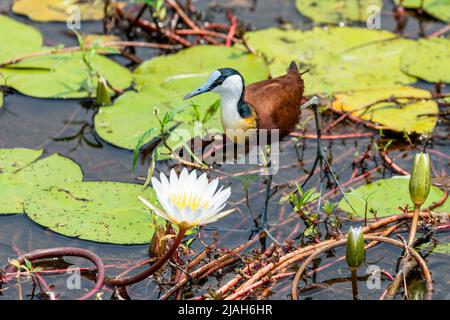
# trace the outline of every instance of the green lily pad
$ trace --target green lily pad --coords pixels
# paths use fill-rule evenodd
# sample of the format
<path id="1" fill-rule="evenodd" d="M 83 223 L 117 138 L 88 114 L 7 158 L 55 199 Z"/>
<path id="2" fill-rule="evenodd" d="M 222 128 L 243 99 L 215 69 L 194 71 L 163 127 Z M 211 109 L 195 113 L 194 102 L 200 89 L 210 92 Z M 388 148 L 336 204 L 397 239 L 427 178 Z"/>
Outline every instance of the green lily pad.
<path id="1" fill-rule="evenodd" d="M 14 13 L 28 16 L 31 19 L 35 21 L 46 22 L 50 21 L 61 22 L 66 22 L 71 17 L 77 14 L 75 8 L 79 10 L 80 18 L 82 21 L 93 20 L 101 20 L 103 17 L 104 0 L 89 1 L 69 0 L 15 0 L 12 9 Z"/>
<path id="2" fill-rule="evenodd" d="M 0 149 L 0 214 L 16 214 L 23 213 L 23 203 L 28 196 L 39 190 L 45 189 L 51 186 L 81 181 L 83 176 L 80 167 L 70 159 L 54 154 L 43 159 L 37 160 L 43 154 L 43 150 L 19 149 Z"/>
<path id="3" fill-rule="evenodd" d="M 15 57 L 39 50 L 42 46 L 43 42 L 43 38 L 39 31 L 22 23 L 16 21 L 4 15 L 0 15 L 0 33 L 0 62 L 7 61 Z"/>
<path id="4" fill-rule="evenodd" d="M 426 1 L 420 0 L 402 0 L 402 7 L 413 9 L 417 9 L 421 7 L 421 2 L 423 2 L 423 10 L 432 16 L 436 18 L 446 22 L 450 22 L 450 0 L 424 0 Z M 401 2 L 398 0 L 394 0 L 397 5 Z"/>
<path id="5" fill-rule="evenodd" d="M 294 60 L 301 64 L 303 69 L 311 69 L 304 75 L 306 95 L 325 93 L 330 93 L 400 84 L 406 84 L 415 82 L 415 78 L 407 75 L 400 70 L 400 57 L 404 49 L 414 41 L 399 38 L 393 33 L 386 31 L 347 27 L 333 28 L 315 28 L 311 31 L 289 30 L 284 30 L 273 28 L 247 33 L 248 41 L 251 46 L 268 58 L 271 73 L 275 76 L 284 74 L 290 61 Z"/>
<path id="6" fill-rule="evenodd" d="M 401 69 L 408 74 L 420 78 L 429 82 L 438 82 L 440 81 L 450 83 L 450 40 L 442 38 L 437 38 L 429 40 L 422 39 L 416 42 L 405 50 L 401 58 Z"/>
<path id="7" fill-rule="evenodd" d="M 353 91 L 336 95 L 333 104 L 333 108 L 342 111 L 352 111 L 352 114 L 366 120 L 383 125 L 388 129 L 400 132 L 415 132 L 420 134 L 431 133 L 437 122 L 437 117 L 420 116 L 424 114 L 436 114 L 439 110 L 437 103 L 429 100 L 411 100 L 399 99 L 399 103 L 405 103 L 405 105 L 399 105 L 394 102 L 379 103 L 367 108 L 363 108 L 380 100 L 395 97 L 406 97 L 431 98 L 431 93 L 425 90 L 404 86 L 406 87 L 399 87 Z"/>
<path id="8" fill-rule="evenodd" d="M 0 68 L 0 72 L 4 76 L 6 85 L 13 88 L 26 95 L 41 98 L 81 98 L 95 95 L 97 80 L 96 76 L 90 76 L 89 69 L 83 61 L 83 53 L 79 52 L 73 52 L 71 53 L 57 54 L 27 59 L 6 68 Z M 132 76 L 128 69 L 101 55 L 94 54 L 88 58 L 93 69 L 108 80 L 114 88 L 122 90 L 130 86 L 132 80 Z"/>
<path id="9" fill-rule="evenodd" d="M 168 111 L 176 112 L 173 125 L 181 124 L 176 131 L 183 137 L 172 136 L 170 144 L 174 149 L 193 137 L 193 123 L 198 120 L 203 122 L 203 129 L 210 129 L 222 131 L 219 112 L 209 113 L 209 109 L 220 97 L 210 92 L 187 101 L 182 100 L 183 96 L 206 82 L 211 72 L 221 67 L 231 67 L 240 71 L 248 84 L 268 78 L 268 69 L 262 59 L 239 49 L 213 46 L 199 46 L 187 49 L 172 55 L 156 57 L 140 65 L 135 72 L 136 85 L 139 92 L 127 92 L 117 99 L 112 107 L 101 107 L 95 118 L 95 125 L 97 133 L 105 140 L 116 146 L 128 149 L 134 149 L 141 136 L 151 128 L 155 129 L 154 134 L 148 137 L 147 142 L 159 135 L 159 125 L 153 109 L 158 107 L 161 118 Z"/>
<path id="10" fill-rule="evenodd" d="M 325 23 L 338 24 L 339 22 L 360 21 L 366 21 L 368 18 L 367 8 L 372 5 L 376 5 L 381 9 L 383 4 L 381 0 L 363 0 L 359 1 L 337 0 L 296 0 L 296 6 L 302 15 L 306 16 L 317 22 Z"/>
<path id="11" fill-rule="evenodd" d="M 25 203 L 25 211 L 30 218 L 37 223 L 53 231 L 66 236 L 75 237 L 86 240 L 119 244 L 144 244 L 150 241 L 154 232 L 153 219 L 154 215 L 149 212 L 147 207 L 139 201 L 138 196 L 142 196 L 156 204 L 156 197 L 153 191 L 143 190 L 142 185 L 113 182 L 80 182 L 51 188 L 37 192 L 30 196 Z M 158 224 L 166 223 L 160 218 L 155 218 Z"/>
<path id="12" fill-rule="evenodd" d="M 440 243 L 433 249 L 433 253 L 438 253 L 446 255 L 450 255 L 450 243 L 448 242 L 446 243 Z"/>
<path id="13" fill-rule="evenodd" d="M 395 214 L 401 213 L 400 207 L 404 207 L 409 204 L 409 208 L 413 208 L 413 204 L 410 198 L 409 191 L 409 177 L 400 176 L 387 179 L 382 179 L 355 189 L 346 194 L 347 198 L 359 217 L 364 217 L 366 205 L 367 202 L 367 217 L 373 217 L 375 212 L 377 217 L 383 217 Z M 425 208 L 429 206 L 434 202 L 440 200 L 444 194 L 442 190 L 432 185 L 428 198 L 422 207 Z M 346 202 L 345 199 L 341 199 L 339 206 L 340 209 L 351 214 L 355 214 Z M 435 209 L 435 211 L 450 212 L 450 200 L 448 199 L 442 206 Z"/>

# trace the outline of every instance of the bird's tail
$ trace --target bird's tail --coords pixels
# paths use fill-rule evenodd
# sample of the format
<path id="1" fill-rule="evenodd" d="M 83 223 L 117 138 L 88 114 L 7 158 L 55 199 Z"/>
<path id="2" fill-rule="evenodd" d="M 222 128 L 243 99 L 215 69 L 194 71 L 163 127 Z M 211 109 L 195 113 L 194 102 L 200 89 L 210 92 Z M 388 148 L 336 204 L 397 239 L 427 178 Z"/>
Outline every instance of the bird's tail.
<path id="1" fill-rule="evenodd" d="M 299 70 L 296 62 L 294 61 L 292 61 L 289 66 L 288 72 L 289 71 L 296 71 L 298 72 Z"/>

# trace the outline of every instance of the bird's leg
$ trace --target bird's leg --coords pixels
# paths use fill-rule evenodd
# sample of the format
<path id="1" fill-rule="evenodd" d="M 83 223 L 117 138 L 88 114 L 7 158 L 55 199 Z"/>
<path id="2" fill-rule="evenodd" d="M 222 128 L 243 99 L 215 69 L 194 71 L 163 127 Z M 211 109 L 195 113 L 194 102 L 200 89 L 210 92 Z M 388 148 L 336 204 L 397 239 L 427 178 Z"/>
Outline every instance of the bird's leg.
<path id="1" fill-rule="evenodd" d="M 316 128 L 317 142 L 317 149 L 316 158 L 314 162 L 313 167 L 305 181 L 303 182 L 302 187 L 307 183 L 314 173 L 317 164 L 319 164 L 319 170 L 320 182 L 318 204 L 318 213 L 320 212 L 323 189 L 325 176 L 324 171 L 324 163 L 326 164 L 334 182 L 335 182 L 337 186 L 339 191 L 342 195 L 345 200 L 352 210 L 355 211 L 350 203 L 347 198 L 327 158 L 323 146 L 321 136 L 321 129 L 319 107 L 319 99 L 315 96 L 300 107 L 302 111 L 303 110 L 311 106 L 313 107 Z"/>

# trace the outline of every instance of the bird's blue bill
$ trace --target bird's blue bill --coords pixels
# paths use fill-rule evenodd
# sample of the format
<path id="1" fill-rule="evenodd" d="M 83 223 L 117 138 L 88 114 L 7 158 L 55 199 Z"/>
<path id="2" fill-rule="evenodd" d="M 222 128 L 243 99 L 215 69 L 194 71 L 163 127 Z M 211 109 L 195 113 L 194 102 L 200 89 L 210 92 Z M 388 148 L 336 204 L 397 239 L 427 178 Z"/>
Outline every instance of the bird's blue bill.
<path id="1" fill-rule="evenodd" d="M 207 82 L 200 87 L 189 93 L 183 98 L 185 100 L 201 94 L 204 93 L 208 92 L 212 89 L 214 88 L 215 81 L 219 78 L 221 74 L 219 71 L 214 71 L 216 72 L 213 72 Z"/>

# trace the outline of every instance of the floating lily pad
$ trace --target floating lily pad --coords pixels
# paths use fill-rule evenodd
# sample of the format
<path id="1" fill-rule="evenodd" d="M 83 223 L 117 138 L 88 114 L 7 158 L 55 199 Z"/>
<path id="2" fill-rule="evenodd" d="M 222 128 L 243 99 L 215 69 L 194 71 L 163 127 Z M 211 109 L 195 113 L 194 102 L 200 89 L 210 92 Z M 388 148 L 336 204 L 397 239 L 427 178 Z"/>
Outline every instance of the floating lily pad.
<path id="1" fill-rule="evenodd" d="M 117 99 L 112 107 L 101 107 L 95 118 L 95 125 L 97 133 L 105 140 L 116 146 L 128 149 L 134 149 L 141 136 L 152 127 L 156 129 L 154 134 L 148 137 L 147 142 L 159 134 L 158 121 L 154 114 L 154 107 L 158 108 L 162 118 L 167 111 L 177 111 L 173 124 L 180 123 L 179 132 L 183 129 L 184 136 L 177 144 L 174 136 L 171 145 L 175 148 L 185 141 L 193 137 L 193 122 L 199 120 L 204 122 L 203 129 L 222 129 L 219 112 L 209 114 L 208 110 L 219 98 L 217 94 L 210 93 L 199 96 L 187 101 L 182 100 L 184 95 L 203 84 L 214 70 L 221 67 L 231 67 L 240 71 L 247 83 L 267 79 L 269 70 L 262 59 L 238 49 L 212 46 L 199 46 L 183 50 L 176 54 L 157 57 L 143 63 L 135 72 L 135 76 L 139 92 L 128 92 Z"/>
<path id="2" fill-rule="evenodd" d="M 82 180 L 82 173 L 80 168 L 76 163 L 69 159 L 56 154 L 50 156 L 46 158 L 38 160 L 43 152 L 42 150 L 20 149 L 0 149 L 0 214 L 16 214 L 23 213 L 23 202 L 29 195 L 36 191 L 55 185 L 70 183 Z"/>
<path id="3" fill-rule="evenodd" d="M 420 0 L 402 0 L 402 6 L 406 8 L 415 9 L 420 8 L 422 2 L 423 4 L 423 10 L 432 16 L 443 21 L 450 22 L 450 0 L 424 0 L 426 1 Z M 400 3 L 399 0 L 395 0 L 396 5 Z"/>
<path id="4" fill-rule="evenodd" d="M 19 56 L 38 50 L 42 47 L 43 42 L 43 38 L 39 31 L 22 23 L 16 21 L 4 15 L 0 15 L 0 37 L 0 62 L 4 62 L 13 58 Z M 0 83 L 2 82 L 0 78 Z"/>
<path id="5" fill-rule="evenodd" d="M 273 28 L 247 33 L 248 41 L 251 46 L 267 57 L 270 62 L 269 66 L 272 74 L 276 76 L 284 74 L 291 60 L 295 60 L 302 65 L 302 69 L 311 71 L 304 75 L 306 95 L 322 93 L 329 93 L 399 84 L 406 84 L 415 82 L 415 78 L 407 75 L 400 70 L 400 56 L 404 49 L 414 41 L 399 38 L 393 33 L 386 31 L 347 27 L 339 28 L 332 28 L 315 28 L 311 31 L 285 30 Z"/>
<path id="6" fill-rule="evenodd" d="M 367 217 L 373 217 L 375 212 L 377 217 L 383 217 L 395 214 L 401 213 L 400 207 L 404 207 L 409 204 L 409 208 L 413 208 L 413 204 L 410 198 L 409 191 L 409 177 L 400 176 L 387 179 L 381 179 L 353 190 L 346 194 L 347 197 L 359 217 L 364 217 L 366 205 L 367 202 Z M 434 202 L 440 200 L 444 194 L 442 190 L 432 185 L 426 202 L 424 203 L 423 208 L 430 206 Z M 339 208 L 344 211 L 353 214 L 354 213 L 343 198 L 339 204 Z M 435 211 L 450 212 L 450 200 L 448 199 L 443 205 L 435 209 Z"/>
<path id="7" fill-rule="evenodd" d="M 156 198 L 153 191 L 143 190 L 141 185 L 114 182 L 81 182 L 57 187 L 52 187 L 33 194 L 25 203 L 25 210 L 28 216 L 37 223 L 53 231 L 66 236 L 75 237 L 86 240 L 119 244 L 139 244 L 148 243 L 151 239 L 154 231 L 153 216 L 143 204 L 138 200 L 138 196 L 142 196 L 156 204 Z M 157 218 L 157 223 L 165 223 L 161 218 Z"/>
<path id="8" fill-rule="evenodd" d="M 371 13 L 367 11 L 369 7 L 375 5 L 381 9 L 383 4 L 381 0 L 362 0 L 358 1 L 338 0 L 296 0 L 296 5 L 301 14 L 308 17 L 317 22 L 337 24 L 340 22 L 359 21 L 366 21 Z"/>
<path id="9" fill-rule="evenodd" d="M 433 249 L 433 253 L 439 253 L 445 255 L 450 255 L 450 243 L 448 242 L 446 243 L 440 243 Z"/>
<path id="10" fill-rule="evenodd" d="M 441 38 L 436 38 L 429 40 L 422 39 L 409 46 L 403 53 L 401 59 L 401 69 L 405 72 L 413 76 L 420 78 L 429 82 L 438 82 L 440 81 L 450 83 L 450 40 Z"/>
<path id="11" fill-rule="evenodd" d="M 79 52 L 70 53 L 57 54 L 27 59 L 15 64 L 11 65 L 6 68 L 0 68 L 0 72 L 4 76 L 6 85 L 15 89 L 26 95 L 42 98 L 81 98 L 95 95 L 97 80 L 96 76 L 91 77 L 88 67 L 83 61 L 83 53 Z M 128 69 L 101 55 L 94 54 L 88 58 L 94 70 L 104 77 L 117 89 L 125 89 L 131 84 L 132 78 L 131 74 Z"/>
<path id="12" fill-rule="evenodd" d="M 423 116 L 425 114 L 436 114 L 439 110 L 436 102 L 428 100 L 412 100 L 400 99 L 398 103 L 404 103 L 404 105 L 400 105 L 394 102 L 388 102 L 372 104 L 383 99 L 388 99 L 392 97 L 408 97 L 427 98 L 431 98 L 431 93 L 425 90 L 404 86 L 406 87 L 398 87 L 379 89 L 372 89 L 356 91 L 352 91 L 347 93 L 337 94 L 333 103 L 333 108 L 343 111 L 352 111 L 352 114 L 369 121 L 380 124 L 391 130 L 402 132 L 415 132 L 420 134 L 431 133 L 437 122 L 437 117 Z M 364 107 L 371 105 L 368 109 Z"/>
<path id="13" fill-rule="evenodd" d="M 66 22 L 69 18 L 79 16 L 82 21 L 93 20 L 100 20 L 103 18 L 104 0 L 85 1 L 73 0 L 15 0 L 12 7 L 13 13 L 25 15 L 35 21 L 46 22 L 50 21 L 61 22 Z"/>

